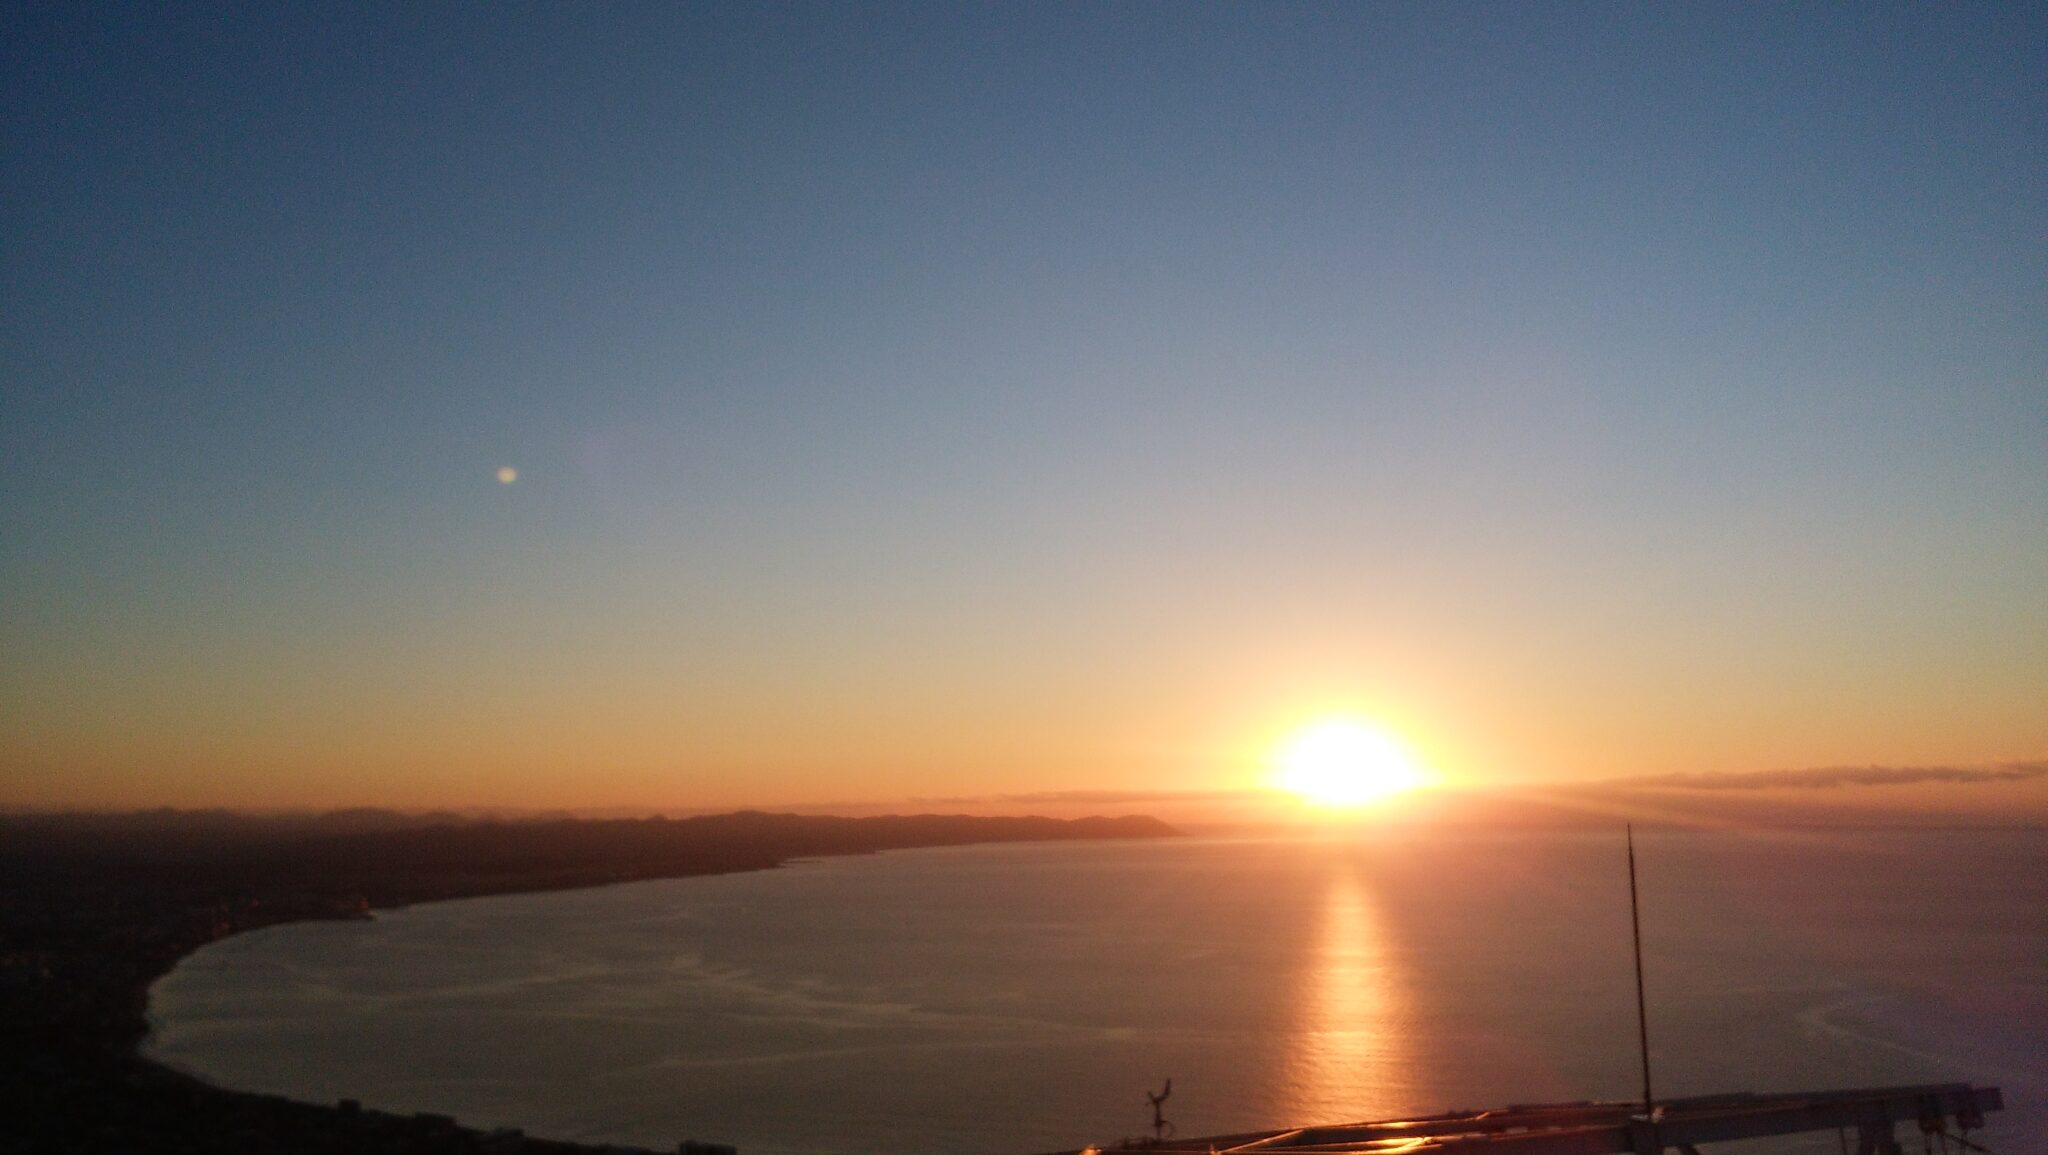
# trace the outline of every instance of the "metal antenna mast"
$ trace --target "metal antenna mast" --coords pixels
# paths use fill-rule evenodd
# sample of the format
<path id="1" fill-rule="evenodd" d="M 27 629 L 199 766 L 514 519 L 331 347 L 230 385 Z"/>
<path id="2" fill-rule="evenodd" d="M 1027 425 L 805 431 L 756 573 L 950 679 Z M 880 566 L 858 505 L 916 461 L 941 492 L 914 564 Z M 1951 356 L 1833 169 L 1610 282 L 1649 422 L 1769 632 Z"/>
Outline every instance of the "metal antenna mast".
<path id="1" fill-rule="evenodd" d="M 1643 1083 L 1643 1108 L 1645 1115 L 1654 1118 L 1654 1099 L 1652 1087 L 1643 972 L 1635 858 L 1633 850 L 1632 824 L 1624 824 L 1627 841 L 1632 929 L 1641 1062 Z"/>

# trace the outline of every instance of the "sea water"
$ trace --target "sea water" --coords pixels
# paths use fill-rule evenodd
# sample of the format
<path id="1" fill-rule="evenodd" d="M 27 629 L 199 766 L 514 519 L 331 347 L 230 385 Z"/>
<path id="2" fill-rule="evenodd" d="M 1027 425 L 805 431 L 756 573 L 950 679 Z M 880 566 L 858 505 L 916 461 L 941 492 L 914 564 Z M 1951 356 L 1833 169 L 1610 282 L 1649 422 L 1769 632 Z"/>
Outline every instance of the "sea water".
<path id="1" fill-rule="evenodd" d="M 1327 838 L 1215 838 L 946 848 L 804 862 L 770 871 L 421 905 L 359 923 L 297 923 L 234 937 L 196 953 L 153 989 L 151 1056 L 226 1086 L 523 1128 L 532 1134 L 670 1148 L 682 1137 L 737 1144 L 744 1155 L 997 1155 L 1066 1149 L 1150 1133 L 1148 1093 L 1174 1081 L 1163 1111 L 1182 1137 L 1543 1101 L 1634 1098 L 1641 1093 L 1625 860 L 1619 832 L 1387 833 L 1362 829 Z M 1659 1096 L 1964 1081 L 2001 1086 L 2009 1105 L 1982 1138 L 2002 1153 L 2048 1149 L 2048 831 L 1816 831 L 1650 833 L 1638 837 L 1651 1050 Z M 1763 1149 L 1835 1151 L 1834 1134 Z"/>

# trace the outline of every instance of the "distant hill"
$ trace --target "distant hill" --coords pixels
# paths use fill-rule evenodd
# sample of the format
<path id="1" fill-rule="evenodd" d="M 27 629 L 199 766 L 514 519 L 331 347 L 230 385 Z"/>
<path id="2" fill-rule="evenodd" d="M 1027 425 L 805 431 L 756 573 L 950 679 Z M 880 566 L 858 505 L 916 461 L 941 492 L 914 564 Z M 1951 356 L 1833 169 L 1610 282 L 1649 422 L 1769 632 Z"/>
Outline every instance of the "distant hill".
<path id="1" fill-rule="evenodd" d="M 888 849 L 993 842 L 1172 837 L 1181 832 L 1154 818 L 1135 816 L 1070 819 L 936 815 L 851 817 L 745 812 L 684 818 L 477 820 L 450 814 L 408 815 L 382 810 L 341 811 L 323 815 L 264 816 L 230 812 L 157 810 L 114 814 L 0 814 L 0 880 L 127 875 L 150 867 L 170 872 L 160 881 L 199 884 L 289 886 L 365 894 L 373 904 L 409 901 L 445 892 L 482 892 L 530 885 L 548 887 L 631 878 L 758 868 L 796 857 L 866 853 Z"/>

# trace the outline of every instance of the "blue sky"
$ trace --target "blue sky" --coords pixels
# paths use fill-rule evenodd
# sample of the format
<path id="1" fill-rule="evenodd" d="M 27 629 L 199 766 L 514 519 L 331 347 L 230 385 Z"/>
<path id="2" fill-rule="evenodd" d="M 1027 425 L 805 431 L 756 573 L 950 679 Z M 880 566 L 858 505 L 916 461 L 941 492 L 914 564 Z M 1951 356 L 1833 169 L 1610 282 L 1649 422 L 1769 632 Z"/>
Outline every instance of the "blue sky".
<path id="1" fill-rule="evenodd" d="M 13 8 L 6 13 L 0 251 L 0 643 L 0 796 L 27 801 L 788 801 L 1102 785 L 1235 784 L 1277 732 L 1320 710 L 1377 717 L 1450 770 L 1480 779 L 2039 757 L 2048 741 L 2048 14 L 2036 6 L 464 6 Z"/>

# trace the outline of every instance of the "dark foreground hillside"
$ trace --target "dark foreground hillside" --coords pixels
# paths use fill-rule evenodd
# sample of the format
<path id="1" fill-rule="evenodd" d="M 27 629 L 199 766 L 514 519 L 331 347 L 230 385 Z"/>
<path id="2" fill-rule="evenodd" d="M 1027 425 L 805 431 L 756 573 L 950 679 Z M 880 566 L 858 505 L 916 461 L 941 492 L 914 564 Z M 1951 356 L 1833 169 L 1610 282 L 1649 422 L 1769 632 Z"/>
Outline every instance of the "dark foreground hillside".
<path id="1" fill-rule="evenodd" d="M 436 1116 L 392 1116 L 351 1104 L 317 1106 L 213 1088 L 136 1057 L 134 1048 L 146 1032 L 147 986 L 190 950 L 241 930 L 302 919 L 367 917 L 371 910 L 421 901 L 760 869 L 796 858 L 987 842 L 1171 836 L 1173 829 L 1148 817 L 1071 819 L 934 816 L 851 818 L 744 813 L 683 819 L 517 822 L 329 822 L 161 812 L 126 816 L 0 816 L 0 1152 L 576 1152 L 597 1150 L 503 1133 L 483 1134 Z"/>

